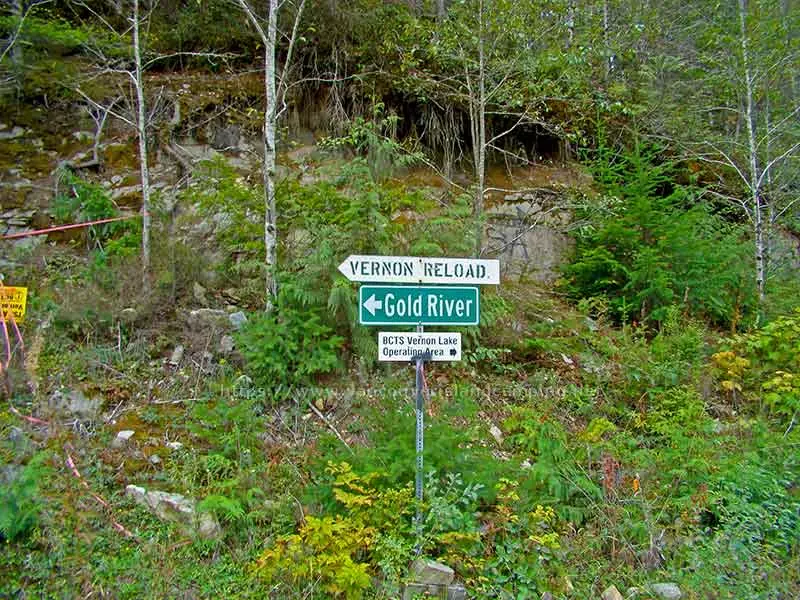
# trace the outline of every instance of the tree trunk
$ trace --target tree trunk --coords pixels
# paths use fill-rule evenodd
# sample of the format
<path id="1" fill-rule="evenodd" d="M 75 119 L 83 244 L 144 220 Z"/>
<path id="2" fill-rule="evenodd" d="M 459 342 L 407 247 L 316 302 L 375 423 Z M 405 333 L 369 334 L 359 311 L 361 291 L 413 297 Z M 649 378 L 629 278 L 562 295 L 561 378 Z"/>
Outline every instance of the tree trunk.
<path id="1" fill-rule="evenodd" d="M 277 239 L 275 183 L 277 108 L 276 81 L 276 62 L 275 58 L 277 38 L 277 20 L 278 4 L 277 0 L 270 0 L 265 49 L 265 85 L 266 103 L 264 133 L 264 153 L 263 180 L 265 191 L 265 216 L 264 229 L 266 272 L 267 310 L 277 300 L 277 283 L 275 270 L 277 265 Z"/>
<path id="2" fill-rule="evenodd" d="M 475 237 L 475 256 L 480 257 L 482 253 L 483 229 L 483 212 L 485 181 L 486 149 L 486 133 L 485 112 L 486 108 L 485 75 L 484 20 L 484 7 L 483 0 L 480 1 L 479 8 L 478 55 L 478 65 L 477 98 L 473 92 L 471 116 L 473 139 L 473 150 L 477 184 L 474 201 Z"/>
<path id="3" fill-rule="evenodd" d="M 446 7 L 445 0 L 436 0 L 437 18 L 437 22 L 441 23 L 444 21 L 447 15 L 447 11 Z"/>
<path id="4" fill-rule="evenodd" d="M 605 63 L 605 81 L 607 82 L 610 76 L 610 74 L 613 68 L 613 58 L 610 47 L 609 36 L 609 11 L 608 0 L 603 0 L 603 43 L 606 56 Z"/>
<path id="5" fill-rule="evenodd" d="M 739 5 L 740 37 L 743 74 L 745 85 L 745 114 L 748 142 L 748 159 L 749 191 L 755 240 L 755 255 L 756 281 L 759 303 L 763 303 L 765 294 L 766 250 L 765 227 L 758 167 L 758 146 L 755 129 L 754 78 L 751 70 L 746 19 L 747 13 L 747 0 L 738 0 Z"/>
<path id="6" fill-rule="evenodd" d="M 13 44 L 11 48 L 11 61 L 15 72 L 15 76 L 19 76 L 19 71 L 22 67 L 24 58 L 23 55 L 23 49 L 19 39 L 13 40 L 12 38 L 11 43 Z M 23 0 L 12 0 L 12 14 L 15 18 L 16 22 L 15 26 L 21 22 L 24 16 Z"/>
<path id="7" fill-rule="evenodd" d="M 149 289 L 150 247 L 150 230 L 151 226 L 150 209 L 150 192 L 149 177 L 146 112 L 144 92 L 144 85 L 142 72 L 141 49 L 139 28 L 140 24 L 139 13 L 139 0 L 134 0 L 133 29 L 135 69 L 135 81 L 137 104 L 137 117 L 136 121 L 139 146 L 139 153 L 142 193 L 142 256 L 143 282 L 145 289 Z"/>

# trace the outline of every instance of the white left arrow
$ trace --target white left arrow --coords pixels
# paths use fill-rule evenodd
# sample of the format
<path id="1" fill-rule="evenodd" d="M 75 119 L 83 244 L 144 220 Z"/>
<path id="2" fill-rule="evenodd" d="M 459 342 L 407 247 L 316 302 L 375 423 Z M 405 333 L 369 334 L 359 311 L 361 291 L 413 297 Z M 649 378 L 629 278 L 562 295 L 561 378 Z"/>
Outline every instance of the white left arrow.
<path id="1" fill-rule="evenodd" d="M 375 315 L 375 311 L 382 308 L 382 301 L 376 299 L 375 294 L 372 294 L 363 304 L 364 308 L 373 316 Z"/>

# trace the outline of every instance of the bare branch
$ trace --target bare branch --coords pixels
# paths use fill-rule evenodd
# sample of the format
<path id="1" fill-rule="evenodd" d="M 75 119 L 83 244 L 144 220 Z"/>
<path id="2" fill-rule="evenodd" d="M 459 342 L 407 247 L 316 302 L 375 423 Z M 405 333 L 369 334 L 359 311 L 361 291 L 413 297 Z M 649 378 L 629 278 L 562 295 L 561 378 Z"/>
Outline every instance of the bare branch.
<path id="1" fill-rule="evenodd" d="M 190 56 L 194 57 L 211 58 L 219 58 L 225 60 L 238 57 L 240 55 L 233 53 L 194 52 L 175 52 L 169 54 L 159 55 L 151 59 L 143 64 L 141 68 L 146 69 L 160 61 L 178 57 Z"/>
<path id="2" fill-rule="evenodd" d="M 511 127 L 504 131 L 496 135 L 486 142 L 486 146 L 491 146 L 494 142 L 503 137 L 511 133 L 524 121 L 528 114 L 527 110 L 521 114 L 516 122 Z"/>
<path id="3" fill-rule="evenodd" d="M 286 59 L 277 85 L 278 103 L 282 106 L 275 116 L 277 120 L 287 110 L 286 97 L 286 78 L 288 73 L 291 68 L 291 64 L 294 47 L 297 37 L 297 33 L 304 9 L 306 0 L 301 0 L 294 22 L 287 52 Z"/>
<path id="4" fill-rule="evenodd" d="M 119 119 L 131 127 L 135 127 L 135 122 L 115 111 L 111 110 L 111 107 L 104 106 L 87 95 L 84 91 L 79 88 L 75 88 L 75 91 L 82 97 L 92 106 L 102 111 L 106 111 L 114 117 Z M 112 106 L 118 102 L 118 100 L 114 100 L 111 106 Z"/>
<path id="5" fill-rule="evenodd" d="M 254 12 L 247 1 L 248 0 L 235 0 L 245 13 L 246 16 L 256 30 L 263 43 L 266 44 L 268 40 L 266 34 Z"/>
<path id="6" fill-rule="evenodd" d="M 778 163 L 791 155 L 800 148 L 800 141 L 789 148 L 784 152 L 770 161 L 763 169 L 756 183 L 756 189 L 760 189 L 763 182 L 764 177 L 768 175 L 770 169 Z"/>

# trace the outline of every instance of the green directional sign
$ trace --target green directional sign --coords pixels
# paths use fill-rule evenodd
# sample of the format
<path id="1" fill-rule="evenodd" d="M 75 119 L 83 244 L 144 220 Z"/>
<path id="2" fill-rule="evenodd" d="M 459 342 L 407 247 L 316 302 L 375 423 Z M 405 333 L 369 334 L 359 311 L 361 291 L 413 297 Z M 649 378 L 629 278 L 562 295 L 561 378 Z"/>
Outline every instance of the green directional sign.
<path id="1" fill-rule="evenodd" d="M 365 285 L 360 287 L 359 293 L 360 323 L 366 325 L 477 325 L 479 321 L 479 289 L 475 287 L 454 286 L 438 287 Z"/>

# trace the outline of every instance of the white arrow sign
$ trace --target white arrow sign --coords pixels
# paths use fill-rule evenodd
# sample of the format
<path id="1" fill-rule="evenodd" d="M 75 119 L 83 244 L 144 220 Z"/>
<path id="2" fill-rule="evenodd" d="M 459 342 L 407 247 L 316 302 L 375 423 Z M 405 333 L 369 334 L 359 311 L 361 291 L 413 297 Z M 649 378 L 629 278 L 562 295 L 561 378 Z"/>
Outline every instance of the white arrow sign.
<path id="1" fill-rule="evenodd" d="M 379 361 L 405 362 L 415 360 L 418 356 L 428 361 L 461 361 L 461 333 L 436 333 L 397 332 L 379 332 L 378 337 L 378 344 L 379 348 L 378 357 Z"/>
<path id="2" fill-rule="evenodd" d="M 440 284 L 478 285 L 483 284 L 498 285 L 500 281 L 500 270 L 499 261 L 495 259 L 445 258 L 425 257 L 360 255 L 352 255 L 339 265 L 338 270 L 351 281 L 362 282 Z"/>
<path id="3" fill-rule="evenodd" d="M 374 316 L 376 310 L 380 310 L 382 308 L 383 302 L 379 300 L 378 301 L 373 293 L 363 304 L 365 309 L 370 312 L 370 314 Z"/>

